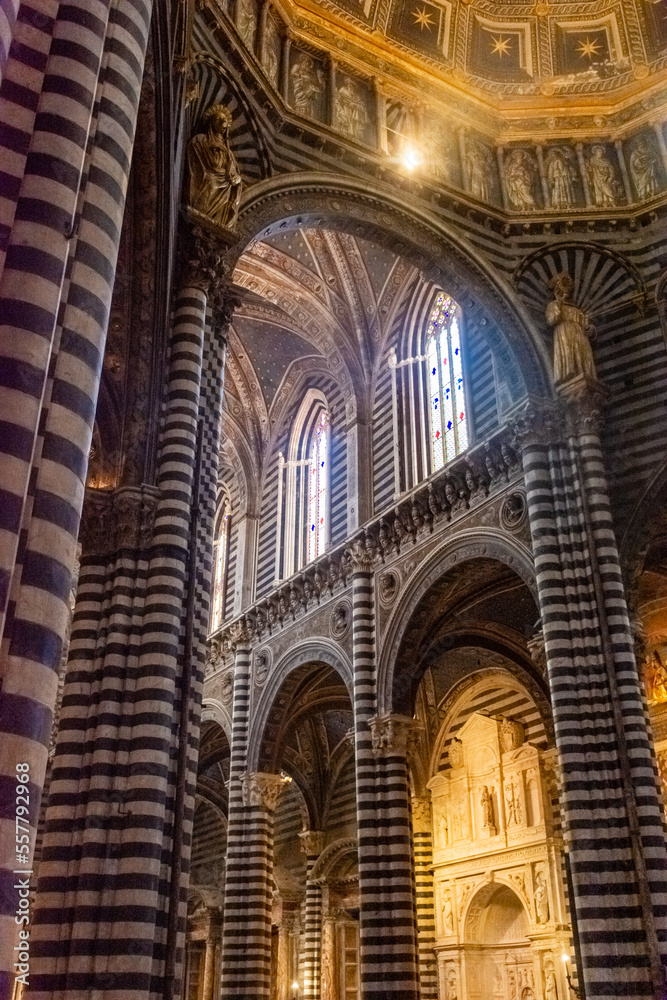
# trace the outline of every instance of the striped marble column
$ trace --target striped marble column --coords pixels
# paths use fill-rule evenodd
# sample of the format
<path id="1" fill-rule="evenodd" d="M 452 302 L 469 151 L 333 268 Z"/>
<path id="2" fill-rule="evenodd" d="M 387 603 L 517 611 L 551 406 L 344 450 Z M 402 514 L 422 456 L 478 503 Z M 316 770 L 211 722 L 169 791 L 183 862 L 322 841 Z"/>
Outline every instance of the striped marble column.
<path id="1" fill-rule="evenodd" d="M 398 996 L 407 1000 L 419 1000 L 418 945 L 414 858 L 407 759 L 409 746 L 414 733 L 414 720 L 401 716 L 388 714 L 370 719 L 373 753 L 376 760 L 376 780 L 375 840 L 378 863 L 372 903 L 373 915 L 372 920 L 376 975 L 374 982 L 363 995 L 377 999 Z"/>
<path id="2" fill-rule="evenodd" d="M 308 830 L 300 834 L 301 843 L 306 855 L 306 885 L 304 942 L 303 949 L 303 979 L 301 995 L 305 1000 L 320 1000 L 321 984 L 322 911 L 322 886 L 311 880 L 311 871 L 321 852 L 323 844 L 323 836 L 321 832 Z"/>
<path id="3" fill-rule="evenodd" d="M 599 440 L 599 426 L 602 398 L 598 385 L 584 385 L 562 392 L 558 404 L 528 402 L 514 420 L 517 442 L 521 446 L 556 737 L 563 774 L 563 822 L 572 883 L 571 907 L 578 926 L 581 960 L 580 977 L 588 1000 L 616 995 L 633 998 L 664 997 L 664 966 L 667 947 L 667 858 L 645 712 L 636 668 Z"/>
<path id="4" fill-rule="evenodd" d="M 210 587 L 212 499 L 217 470 L 213 456 L 202 464 L 203 429 L 209 419 L 208 440 L 217 447 L 219 409 L 201 388 L 221 370 L 212 344 L 205 353 L 207 301 L 211 259 L 217 261 L 199 247 L 200 255 L 191 254 L 185 282 L 176 299 L 157 487 L 123 488 L 108 495 L 117 522 L 115 556 L 98 559 L 113 543 L 113 533 L 92 518 L 99 537 L 90 547 L 90 530 L 83 537 L 82 572 L 52 777 L 35 918 L 33 989 L 46 995 L 63 990 L 78 996 L 91 989 L 111 993 L 172 996 L 180 990 L 204 659 L 203 639 Z M 132 545 L 119 537 L 118 525 L 140 524 Z M 98 922 L 104 925 L 105 951 L 100 955 Z M 93 516 L 104 500 L 91 496 Z M 146 526 L 146 501 L 152 502 L 150 525 Z"/>
<path id="5" fill-rule="evenodd" d="M 223 935 L 222 998 L 269 1000 L 271 988 L 271 935 L 274 816 L 278 798 L 286 779 L 277 774 L 254 772 L 235 777 L 236 784 L 240 783 L 240 800 L 234 803 L 235 842 L 233 859 L 228 848 Z M 230 821 L 232 812 L 232 802 L 230 796 Z"/>
<path id="6" fill-rule="evenodd" d="M 421 1000 L 438 1000 L 438 974 L 436 957 L 433 950 L 435 943 L 435 919 L 433 866 L 433 842 L 430 798 L 412 797 L 412 821 L 414 844 L 416 903 L 418 937 L 420 994 Z"/>
<path id="7" fill-rule="evenodd" d="M 49 10 L 33 28 L 29 45 L 13 47 L 0 90 L 5 119 L 14 121 L 0 144 L 0 169 L 15 180 L 16 197 L 4 199 L 0 210 L 0 250 L 5 263 L 0 284 L 0 409 L 3 415 L 0 451 L 0 619 L 4 618 L 0 735 L 4 748 L 0 794 L 11 793 L 10 768 L 13 762 L 29 762 L 36 821 L 63 642 L 69 620 L 69 596 L 86 470 L 120 236 L 152 0 L 77 0 L 70 4 L 44 4 Z M 1 872 L 0 889 L 0 997 L 8 990 L 14 934 L 12 874 Z M 0 837 L 14 839 L 13 825 L 0 821 Z M 27 25 L 20 17 L 15 30 L 25 32 Z M 50 86 L 40 91 L 46 74 Z M 12 116 L 10 93 L 17 105 Z"/>

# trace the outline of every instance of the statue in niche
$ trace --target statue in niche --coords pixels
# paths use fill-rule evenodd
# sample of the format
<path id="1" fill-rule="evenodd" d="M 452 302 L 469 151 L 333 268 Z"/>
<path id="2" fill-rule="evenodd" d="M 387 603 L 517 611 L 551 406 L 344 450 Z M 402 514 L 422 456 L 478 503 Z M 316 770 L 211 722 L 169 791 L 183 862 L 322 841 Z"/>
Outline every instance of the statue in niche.
<path id="1" fill-rule="evenodd" d="M 363 139 L 369 119 L 365 103 L 357 85 L 351 78 L 347 77 L 337 88 L 336 101 L 336 124 L 344 132 L 356 139 Z"/>
<path id="2" fill-rule="evenodd" d="M 305 53 L 301 53 L 290 70 L 290 76 L 292 81 L 294 109 L 300 114 L 310 117 L 317 117 L 320 99 L 324 88 L 324 75 L 321 68 L 317 67 L 312 57 Z"/>
<path id="3" fill-rule="evenodd" d="M 535 200 L 533 192 L 536 175 L 536 170 L 534 162 L 526 150 L 520 149 L 515 149 L 509 155 L 505 164 L 505 178 L 508 197 L 513 207 L 522 210 L 535 209 Z"/>
<path id="4" fill-rule="evenodd" d="M 568 209 L 574 206 L 576 200 L 575 187 L 575 170 L 571 161 L 573 154 L 571 150 L 554 147 L 549 150 L 546 157 L 545 166 L 552 207 L 556 209 Z"/>
<path id="5" fill-rule="evenodd" d="M 544 996 L 545 1000 L 558 1000 L 558 993 L 554 967 L 550 962 L 545 969 L 545 983 Z"/>
<path id="6" fill-rule="evenodd" d="M 507 784 L 505 790 L 505 794 L 507 817 L 507 821 L 508 825 L 519 825 L 521 822 L 521 807 L 519 793 L 519 789 L 513 777 Z"/>
<path id="7" fill-rule="evenodd" d="M 457 980 L 456 971 L 451 967 L 447 976 L 447 1000 L 457 1000 L 458 996 L 457 987 Z"/>
<path id="8" fill-rule="evenodd" d="M 546 924 L 549 920 L 550 915 L 547 884 L 543 872 L 537 871 L 535 878 L 534 900 L 538 924 Z"/>
<path id="9" fill-rule="evenodd" d="M 489 151 L 479 143 L 469 143 L 466 153 L 466 171 L 469 190 L 472 196 L 483 201 L 489 201 L 491 193 L 491 161 Z"/>
<path id="10" fill-rule="evenodd" d="M 492 794 L 488 786 L 484 785 L 482 789 L 481 798 L 483 828 L 488 829 L 490 833 L 493 837 L 496 833 L 496 827 L 494 817 L 494 810 Z"/>
<path id="11" fill-rule="evenodd" d="M 630 170 L 638 197 L 643 200 L 652 197 L 659 192 L 659 163 L 657 155 L 647 140 L 643 137 L 637 144 L 630 157 Z"/>
<path id="12" fill-rule="evenodd" d="M 596 207 L 615 207 L 618 199 L 618 184 L 613 166 L 606 153 L 605 148 L 601 145 L 597 145 L 592 148 L 592 154 L 588 163 L 591 191 Z"/>
<path id="13" fill-rule="evenodd" d="M 465 801 L 461 797 L 456 803 L 453 812 L 453 833 L 454 839 L 463 839 L 467 834 L 467 823 L 465 809 Z"/>
<path id="14" fill-rule="evenodd" d="M 445 934 L 450 935 L 454 934 L 454 913 L 451 892 L 447 891 L 443 894 L 442 901 L 442 924 Z"/>
<path id="15" fill-rule="evenodd" d="M 545 313 L 547 322 L 550 326 L 554 326 L 554 377 L 556 384 L 566 382 L 578 376 L 584 376 L 593 381 L 596 377 L 595 364 L 590 339 L 593 330 L 586 314 L 569 300 L 574 286 L 572 279 L 566 273 L 559 273 L 550 281 L 549 286 L 554 294 L 554 299 L 547 304 Z"/>
<path id="16" fill-rule="evenodd" d="M 229 111 L 221 104 L 214 104 L 205 112 L 204 120 L 208 131 L 197 134 L 190 140 L 188 151 L 189 179 L 189 203 L 193 209 L 202 213 L 219 225 L 229 228 L 235 224 L 242 190 L 242 181 L 235 158 L 231 150 L 228 135 L 232 120 Z"/>
<path id="17" fill-rule="evenodd" d="M 277 86 L 279 74 L 280 52 L 280 36 L 273 18 L 268 17 L 266 28 L 266 36 L 263 55 L 264 69 L 269 79 L 274 86 Z"/>
<path id="18" fill-rule="evenodd" d="M 664 665 L 658 652 L 654 651 L 645 661 L 644 668 L 644 675 L 647 699 L 650 704 L 658 704 L 667 702 L 667 669 Z"/>
<path id="19" fill-rule="evenodd" d="M 239 33 L 242 39 L 248 48 L 253 49 L 256 30 L 256 14 L 252 0 L 237 0 L 237 24 Z"/>
<path id="20" fill-rule="evenodd" d="M 438 835 L 439 845 L 444 848 L 448 845 L 449 837 L 449 831 L 446 813 L 443 811 L 439 817 L 438 826 Z"/>

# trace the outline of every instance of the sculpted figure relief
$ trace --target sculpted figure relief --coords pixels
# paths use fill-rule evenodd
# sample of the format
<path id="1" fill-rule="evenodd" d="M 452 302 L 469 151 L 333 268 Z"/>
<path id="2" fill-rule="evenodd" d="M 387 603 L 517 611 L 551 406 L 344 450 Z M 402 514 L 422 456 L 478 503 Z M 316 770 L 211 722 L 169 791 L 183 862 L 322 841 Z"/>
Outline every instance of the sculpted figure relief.
<path id="1" fill-rule="evenodd" d="M 491 171 L 490 154 L 482 145 L 470 143 L 466 152 L 466 169 L 469 191 L 475 197 L 484 201 L 488 201 L 491 193 Z"/>
<path id="2" fill-rule="evenodd" d="M 596 378 L 595 364 L 590 339 L 592 327 L 585 313 L 570 301 L 573 284 L 572 279 L 566 273 L 559 273 L 551 280 L 550 285 L 555 298 L 547 304 L 545 315 L 548 324 L 554 327 L 554 378 L 556 383 L 562 383 L 582 375 L 592 380 Z"/>
<path id="3" fill-rule="evenodd" d="M 571 208 L 575 203 L 576 198 L 575 189 L 575 172 L 574 167 L 570 161 L 573 155 L 571 151 L 556 147 L 549 150 L 546 157 L 545 165 L 551 200 L 552 207 L 558 209 Z"/>
<path id="4" fill-rule="evenodd" d="M 547 886 L 543 872 L 537 871 L 535 879 L 534 897 L 537 919 L 538 923 L 544 924 L 548 922 L 550 915 Z"/>
<path id="5" fill-rule="evenodd" d="M 536 168 L 532 159 L 526 150 L 516 149 L 509 154 L 505 164 L 505 178 L 508 197 L 513 207 L 522 210 L 535 209 L 535 200 L 533 192 L 536 175 Z"/>
<path id="6" fill-rule="evenodd" d="M 237 21 L 239 33 L 248 48 L 253 49 L 257 23 L 256 11 L 252 0 L 237 0 Z"/>
<path id="7" fill-rule="evenodd" d="M 321 69 L 316 66 L 312 57 L 305 53 L 301 53 L 291 68 L 290 75 L 292 81 L 294 109 L 299 113 L 311 117 L 316 117 L 318 110 L 319 102 L 324 86 L 324 75 Z"/>
<path id="8" fill-rule="evenodd" d="M 454 913 L 451 892 L 448 891 L 443 894 L 442 901 L 442 921 L 443 929 L 445 934 L 454 934 Z"/>
<path id="9" fill-rule="evenodd" d="M 482 789 L 481 800 L 483 823 L 483 828 L 488 829 L 492 836 L 496 834 L 496 829 L 494 815 L 493 798 L 488 786 L 484 785 Z"/>
<path id="10" fill-rule="evenodd" d="M 357 85 L 349 76 L 338 87 L 336 97 L 336 120 L 338 127 L 356 139 L 363 139 L 369 119 L 365 103 Z"/>
<path id="11" fill-rule="evenodd" d="M 649 198 L 657 194 L 660 186 L 659 181 L 659 161 L 655 152 L 646 140 L 642 138 L 635 148 L 630 157 L 630 170 L 637 194 L 640 199 Z"/>
<path id="12" fill-rule="evenodd" d="M 664 665 L 658 652 L 654 651 L 645 661 L 644 670 L 644 674 L 646 693 L 649 704 L 658 704 L 667 702 L 667 669 Z"/>
<path id="13" fill-rule="evenodd" d="M 592 154 L 588 164 L 592 196 L 597 207 L 614 207 L 617 203 L 619 187 L 614 168 L 607 155 L 604 146 L 597 145 L 592 148 Z"/>
<path id="14" fill-rule="evenodd" d="M 222 104 L 214 104 L 205 112 L 204 120 L 208 131 L 195 135 L 190 141 L 188 152 L 189 178 L 189 203 L 192 208 L 209 217 L 213 222 L 229 228 L 235 224 L 242 190 L 242 181 L 235 158 L 230 147 L 228 132 L 231 125 L 231 115 Z"/>

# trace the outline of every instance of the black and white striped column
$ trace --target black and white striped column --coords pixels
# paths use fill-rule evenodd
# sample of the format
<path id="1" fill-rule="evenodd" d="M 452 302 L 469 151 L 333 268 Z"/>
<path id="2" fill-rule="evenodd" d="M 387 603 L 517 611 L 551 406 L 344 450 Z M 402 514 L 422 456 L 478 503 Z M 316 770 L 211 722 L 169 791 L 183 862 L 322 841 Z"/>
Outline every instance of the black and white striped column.
<path id="1" fill-rule="evenodd" d="M 0 170 L 8 183 L 0 211 L 0 261 L 5 261 L 0 284 L 0 409 L 3 414 L 0 454 L 0 619 L 4 619 L 0 735 L 4 748 L 0 778 L 0 797 L 11 791 L 10 763 L 24 761 L 30 763 L 33 828 L 36 821 L 63 644 L 69 620 L 69 598 L 88 456 L 116 264 L 152 4 L 150 0 L 75 0 L 68 4 L 43 3 L 33 24 L 27 6 L 14 25 L 14 44 L 5 65 L 0 95 L 4 120 L 14 122 L 0 142 Z M 11 989 L 14 934 L 14 875 L 0 871 L 0 997 Z M 13 827 L 0 821 L 0 837 L 14 839 Z"/>
<path id="2" fill-rule="evenodd" d="M 616 546 L 611 523 L 607 486 L 599 439 L 600 394 L 590 385 L 582 393 L 570 392 L 556 404 L 528 402 L 515 419 L 517 442 L 521 445 L 556 737 L 563 774 L 563 821 L 572 882 L 571 909 L 577 922 L 582 967 L 579 971 L 588 1000 L 616 995 L 635 999 L 664 996 L 664 968 L 667 945 L 667 856 L 642 695 L 636 668 Z"/>
<path id="3" fill-rule="evenodd" d="M 321 852 L 323 844 L 323 833 L 309 830 L 300 834 L 301 843 L 306 856 L 305 932 L 303 950 L 303 980 L 301 994 L 305 1000 L 320 1000 L 321 984 L 322 909 L 322 886 L 311 880 L 311 871 Z"/>
<path id="4" fill-rule="evenodd" d="M 234 802 L 230 793 L 228 846 L 223 931 L 222 980 L 221 997 L 238 999 L 269 1000 L 271 984 L 271 933 L 274 818 L 278 797 L 286 782 L 282 775 L 256 772 L 234 775 Z M 232 834 L 234 838 L 232 855 L 230 848 Z"/>
<path id="5" fill-rule="evenodd" d="M 418 931 L 420 996 L 424 1000 L 438 1000 L 438 975 L 437 962 L 433 951 L 436 937 L 434 895 L 433 862 L 433 840 L 430 798 L 418 798 L 412 797 L 412 820 L 414 845 L 417 926 Z"/>

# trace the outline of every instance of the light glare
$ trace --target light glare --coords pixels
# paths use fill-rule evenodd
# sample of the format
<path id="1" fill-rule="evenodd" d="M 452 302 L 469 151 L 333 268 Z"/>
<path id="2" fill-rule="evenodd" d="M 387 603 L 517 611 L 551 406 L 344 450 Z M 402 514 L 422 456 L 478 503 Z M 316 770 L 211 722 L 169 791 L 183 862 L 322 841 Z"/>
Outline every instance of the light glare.
<path id="1" fill-rule="evenodd" d="M 414 170 L 419 165 L 420 161 L 419 153 L 412 147 L 406 147 L 402 158 L 404 167 L 408 170 Z"/>

